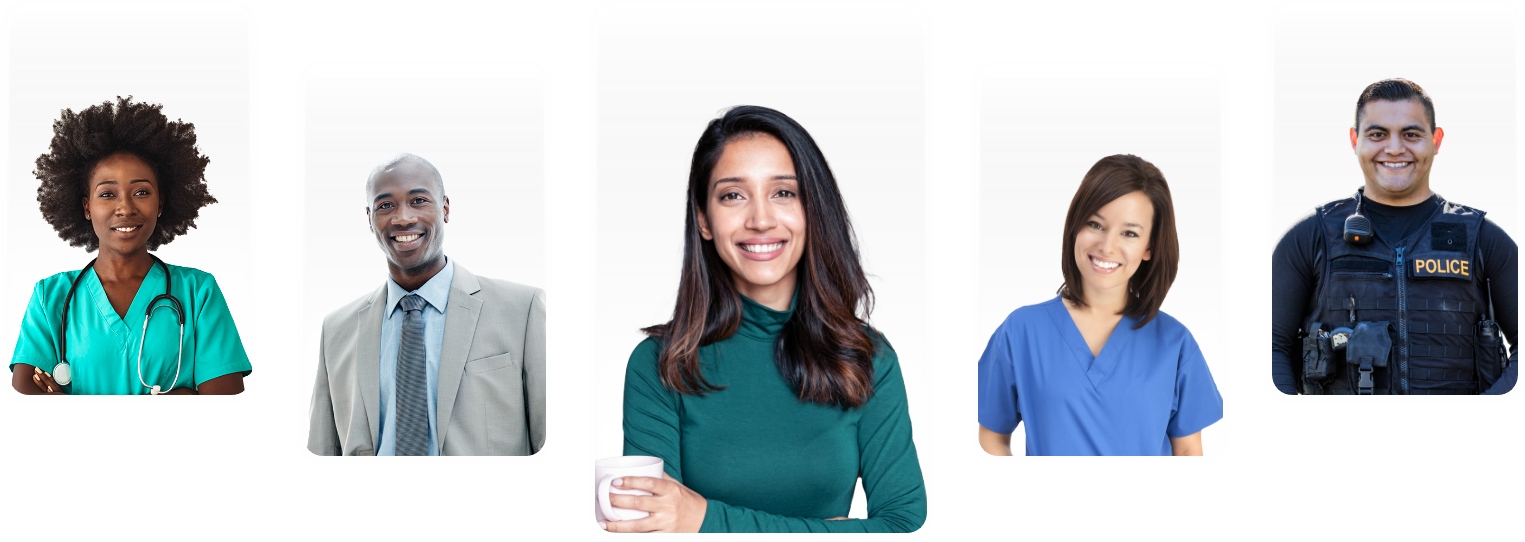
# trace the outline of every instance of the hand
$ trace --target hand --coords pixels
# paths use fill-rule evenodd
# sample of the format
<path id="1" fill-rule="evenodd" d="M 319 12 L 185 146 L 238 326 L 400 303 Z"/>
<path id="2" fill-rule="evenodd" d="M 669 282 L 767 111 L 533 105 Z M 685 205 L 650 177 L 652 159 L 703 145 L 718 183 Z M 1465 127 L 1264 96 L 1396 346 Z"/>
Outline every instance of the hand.
<path id="1" fill-rule="evenodd" d="M 43 394 L 60 395 L 67 395 L 62 386 L 56 383 L 51 374 L 34 367 L 33 382 Z"/>
<path id="2" fill-rule="evenodd" d="M 652 496 L 627 495 L 610 493 L 610 504 L 615 507 L 649 512 L 649 517 L 628 521 L 606 521 L 600 525 L 609 532 L 631 533 L 636 532 L 666 532 L 697 533 L 701 527 L 707 508 L 707 499 L 678 482 L 664 473 L 663 479 L 648 477 L 625 477 L 614 480 L 611 485 L 618 488 L 649 491 Z"/>

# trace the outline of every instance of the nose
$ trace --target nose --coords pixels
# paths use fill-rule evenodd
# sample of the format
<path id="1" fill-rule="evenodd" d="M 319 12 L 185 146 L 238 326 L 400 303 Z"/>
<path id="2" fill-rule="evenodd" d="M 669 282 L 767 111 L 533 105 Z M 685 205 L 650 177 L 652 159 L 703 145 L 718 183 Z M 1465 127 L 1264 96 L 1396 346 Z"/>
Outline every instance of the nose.
<path id="1" fill-rule="evenodd" d="M 120 197 L 116 199 L 116 204 L 113 212 L 116 217 L 128 217 L 138 215 L 138 211 L 136 198 L 128 197 Z"/>
<path id="2" fill-rule="evenodd" d="M 1401 141 L 1398 137 L 1390 137 L 1386 140 L 1383 151 L 1387 154 L 1392 155 L 1403 154 L 1406 150 Z"/>
<path id="3" fill-rule="evenodd" d="M 764 203 L 750 205 L 748 219 L 746 225 L 748 229 L 761 232 L 769 230 L 776 226 L 777 222 L 775 212 L 772 206 L 768 203 L 766 199 L 760 199 Z"/>
<path id="4" fill-rule="evenodd" d="M 395 225 L 408 226 L 415 224 L 418 220 L 416 210 L 410 206 L 406 205 L 400 207 L 398 211 L 392 215 L 391 224 Z"/>

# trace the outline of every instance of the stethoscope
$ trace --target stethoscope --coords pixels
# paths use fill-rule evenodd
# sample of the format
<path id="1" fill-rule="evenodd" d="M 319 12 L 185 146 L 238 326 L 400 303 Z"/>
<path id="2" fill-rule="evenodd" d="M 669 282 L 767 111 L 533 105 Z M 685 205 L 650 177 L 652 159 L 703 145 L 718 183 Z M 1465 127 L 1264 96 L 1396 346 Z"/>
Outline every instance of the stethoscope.
<path id="1" fill-rule="evenodd" d="M 165 293 L 155 297 L 146 309 L 137 357 L 137 372 L 140 383 L 154 395 L 166 393 L 159 385 L 148 385 L 143 378 L 141 358 L 146 332 L 151 315 L 161 300 L 168 300 L 172 305 L 161 305 L 174 311 L 178 317 L 180 338 L 178 342 L 176 374 L 170 385 L 171 390 L 178 380 L 181 370 L 181 361 L 183 353 L 184 316 L 180 302 L 171 293 L 171 278 L 166 264 L 156 256 L 149 254 L 154 262 L 163 269 L 165 276 Z M 96 260 L 92 259 L 80 272 L 73 281 L 64 303 L 59 340 L 60 359 L 53 371 L 54 381 L 61 385 L 68 385 L 71 381 L 71 370 L 66 356 L 69 306 L 80 281 L 93 266 Z"/>

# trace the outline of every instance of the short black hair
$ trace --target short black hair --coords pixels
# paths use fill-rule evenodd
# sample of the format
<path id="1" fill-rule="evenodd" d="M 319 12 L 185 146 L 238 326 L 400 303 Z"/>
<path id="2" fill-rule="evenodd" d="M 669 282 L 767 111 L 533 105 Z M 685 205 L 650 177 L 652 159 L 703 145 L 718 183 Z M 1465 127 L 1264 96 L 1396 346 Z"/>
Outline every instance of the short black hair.
<path id="1" fill-rule="evenodd" d="M 201 208 L 218 201 L 209 193 L 203 174 L 210 159 L 199 153 L 193 124 L 179 120 L 171 121 L 162 113 L 160 104 L 134 103 L 130 96 L 88 107 L 77 113 L 65 108 L 53 125 L 54 134 L 48 153 L 38 156 L 34 173 L 41 182 L 37 198 L 45 219 L 70 246 L 82 246 L 88 251 L 98 250 L 99 241 L 80 204 L 88 191 L 87 184 L 97 165 L 113 154 L 127 153 L 145 162 L 157 178 L 161 203 L 157 226 L 148 239 L 146 248 L 153 250 L 194 228 Z"/>
<path id="2" fill-rule="evenodd" d="M 1398 78 L 1393 78 L 1376 82 L 1365 88 L 1358 99 L 1356 108 L 1355 121 L 1355 128 L 1360 130 L 1360 121 L 1364 106 L 1370 101 L 1393 101 L 1416 100 L 1420 101 L 1424 108 L 1432 133 L 1436 127 L 1434 107 L 1431 99 L 1421 86 L 1409 80 Z"/>

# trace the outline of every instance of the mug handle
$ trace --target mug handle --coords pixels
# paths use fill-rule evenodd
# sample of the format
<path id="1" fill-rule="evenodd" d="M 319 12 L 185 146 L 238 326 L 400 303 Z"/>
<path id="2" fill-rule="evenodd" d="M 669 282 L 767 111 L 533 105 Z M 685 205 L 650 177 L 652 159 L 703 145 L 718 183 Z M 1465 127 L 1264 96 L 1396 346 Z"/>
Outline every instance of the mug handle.
<path id="1" fill-rule="evenodd" d="M 612 481 L 619 476 L 605 478 L 599 482 L 596 494 L 599 507 L 606 520 L 613 521 L 619 521 L 613 512 L 613 508 L 610 502 L 610 493 Z"/>

